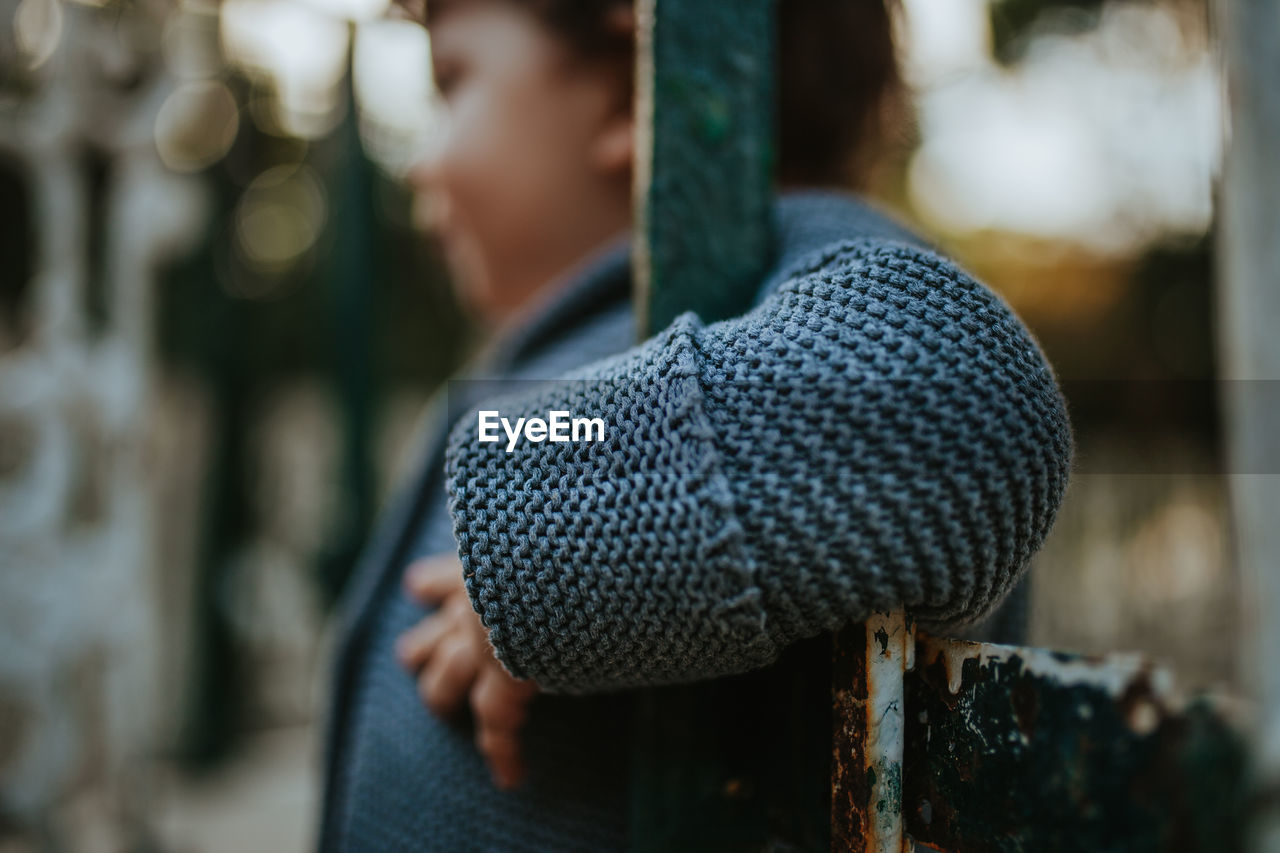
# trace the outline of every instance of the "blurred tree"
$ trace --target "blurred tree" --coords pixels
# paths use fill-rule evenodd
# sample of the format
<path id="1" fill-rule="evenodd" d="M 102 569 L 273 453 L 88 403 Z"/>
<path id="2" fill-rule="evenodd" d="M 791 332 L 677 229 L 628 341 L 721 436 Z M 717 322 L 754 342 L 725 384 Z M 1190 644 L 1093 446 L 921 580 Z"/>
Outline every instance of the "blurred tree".
<path id="1" fill-rule="evenodd" d="M 411 197 L 373 167 L 362 151 L 348 77 L 344 118 L 330 135 L 311 143 L 265 131 L 252 121 L 244 121 L 229 153 L 202 173 L 214 196 L 212 223 L 199 250 L 168 269 L 160 297 L 158 329 L 162 360 L 205 386 L 211 398 L 212 426 L 192 618 L 195 658 L 190 680 L 183 750 L 193 761 L 215 760 L 224 754 L 244 724 L 243 685 L 249 676 L 236 640 L 227 588 L 237 559 L 263 530 L 255 493 L 259 465 L 252 439 L 272 401 L 291 384 L 319 378 L 329 385 L 340 424 L 340 481 L 322 552 L 303 556 L 314 561 L 314 579 L 323 602 L 336 600 L 373 520 L 379 487 L 373 443 L 380 412 L 396 388 L 410 388 L 423 397 L 453 371 L 472 337 L 449 290 L 439 253 L 409 226 Z M 259 222 L 245 223 L 246 201 L 264 181 L 287 180 L 313 174 L 324 201 L 320 234 L 305 250 L 283 263 L 263 264 L 246 252 L 245 228 L 263 228 Z M 232 72 L 227 82 L 242 106 L 265 95 L 252 82 Z"/>

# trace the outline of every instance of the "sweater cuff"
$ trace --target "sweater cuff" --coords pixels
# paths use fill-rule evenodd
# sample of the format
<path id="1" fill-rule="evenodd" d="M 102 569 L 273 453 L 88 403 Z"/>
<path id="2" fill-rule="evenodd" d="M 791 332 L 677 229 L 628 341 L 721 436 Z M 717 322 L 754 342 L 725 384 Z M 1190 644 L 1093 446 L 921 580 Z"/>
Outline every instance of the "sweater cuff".
<path id="1" fill-rule="evenodd" d="M 456 422 L 447 444 L 446 487 L 467 590 L 500 661 L 514 677 L 535 679 L 548 692 L 578 693 L 701 680 L 769 664 L 778 652 L 766 629 L 762 595 L 748 557 L 702 389 L 693 337 L 702 324 L 689 312 L 644 345 L 579 371 L 580 378 L 557 380 L 484 403 Z M 574 440 L 555 440 L 534 427 L 512 439 L 506 430 L 521 418 L 550 420 L 557 411 L 570 419 L 601 419 L 604 430 L 589 426 Z M 496 441 L 481 441 L 482 423 L 492 424 Z"/>

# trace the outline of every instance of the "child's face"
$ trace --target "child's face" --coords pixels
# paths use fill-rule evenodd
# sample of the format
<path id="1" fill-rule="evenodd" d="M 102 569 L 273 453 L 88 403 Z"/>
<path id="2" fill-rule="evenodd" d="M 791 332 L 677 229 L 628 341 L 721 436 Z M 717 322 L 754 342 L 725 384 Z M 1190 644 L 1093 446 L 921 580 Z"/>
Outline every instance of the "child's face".
<path id="1" fill-rule="evenodd" d="M 573 59 L 565 45 L 544 24 L 510 0 L 451 0 L 444 9 L 439 1 L 430 27 L 434 76 L 445 103 L 445 116 L 432 152 L 412 171 L 411 180 L 433 230 L 439 234 L 464 301 L 485 319 L 500 322 L 513 314 L 588 252 L 629 225 L 632 140 L 630 97 L 611 75 Z"/>

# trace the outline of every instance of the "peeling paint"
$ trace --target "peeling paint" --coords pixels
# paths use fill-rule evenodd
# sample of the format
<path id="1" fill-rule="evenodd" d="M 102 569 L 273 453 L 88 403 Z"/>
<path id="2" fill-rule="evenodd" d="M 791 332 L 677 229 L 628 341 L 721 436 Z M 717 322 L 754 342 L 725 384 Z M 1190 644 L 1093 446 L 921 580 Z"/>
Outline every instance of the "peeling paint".
<path id="1" fill-rule="evenodd" d="M 1169 674 L 1135 654 L 1088 658 L 1043 650 L 956 641 L 919 636 L 916 668 L 903 683 L 908 708 L 902 776 L 906 826 L 912 837 L 940 849 L 986 851 L 1060 849 L 1068 832 L 1073 850 L 1233 851 L 1240 849 L 1243 754 L 1242 739 L 1223 721 L 1223 715 L 1204 701 L 1186 703 L 1174 694 Z"/>
<path id="2" fill-rule="evenodd" d="M 1098 688 L 1117 699 L 1134 679 L 1141 676 L 1152 678 L 1166 691 L 1171 689 L 1172 679 L 1168 672 L 1153 664 L 1142 655 L 1124 653 L 1098 657 L 1076 656 L 1038 648 L 1008 646 L 937 638 L 921 635 L 918 652 L 928 664 L 941 658 L 946 669 L 948 689 L 954 694 L 960 692 L 965 662 L 974 661 L 979 669 L 984 669 L 997 662 L 1008 663 L 1015 661 L 1028 674 L 1066 685 L 1074 684 Z"/>
<path id="3" fill-rule="evenodd" d="M 902 618 L 880 614 L 865 624 L 842 632 L 844 659 L 835 681 L 837 746 L 833 793 L 833 849 L 1009 851 L 1063 848 L 1064 838 L 1071 838 L 1070 849 L 1108 851 L 1152 850 L 1237 851 L 1241 842 L 1244 753 L 1242 740 L 1220 708 L 1202 699 L 1188 702 L 1174 692 L 1171 674 L 1138 655 L 1078 656 L 1047 650 L 957 641 L 920 635 Z"/>

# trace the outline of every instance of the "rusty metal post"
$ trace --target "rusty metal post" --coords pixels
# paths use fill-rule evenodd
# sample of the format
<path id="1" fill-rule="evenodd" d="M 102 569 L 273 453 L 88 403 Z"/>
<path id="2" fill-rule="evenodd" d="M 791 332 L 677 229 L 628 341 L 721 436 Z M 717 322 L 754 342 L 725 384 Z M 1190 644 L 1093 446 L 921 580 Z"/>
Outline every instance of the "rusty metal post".
<path id="1" fill-rule="evenodd" d="M 871 853 L 899 853 L 912 849 L 902 827 L 902 765 L 905 723 L 903 695 L 905 671 L 913 666 L 915 644 L 914 629 L 901 610 L 893 613 L 875 613 L 864 625 L 854 624 L 843 629 L 836 635 L 832 679 L 833 721 L 832 806 L 832 851 L 862 850 Z"/>
<path id="2" fill-rule="evenodd" d="M 905 680 L 906 717 L 902 789 L 904 826 L 919 849 L 957 851 L 1061 850 L 1066 837 L 1072 850 L 1237 852 L 1241 849 L 1243 744 L 1231 724 L 1230 705 L 1204 696 L 1182 696 L 1169 673 L 1138 653 L 1086 657 L 1053 650 L 960 641 L 917 633 L 915 663 Z"/>
<path id="3" fill-rule="evenodd" d="M 1260 811 L 1253 821 L 1254 849 L 1280 851 L 1280 673 L 1273 656 L 1280 647 L 1280 525 L 1276 524 L 1280 500 L 1280 304 L 1280 88 L 1280 0 L 1217 3 L 1228 89 L 1230 136 L 1222 182 L 1219 227 L 1220 330 L 1233 506 L 1238 558 L 1242 573 L 1244 623 L 1249 634 L 1243 646 L 1251 657 L 1249 679 L 1261 711 L 1255 735 L 1254 774 Z"/>

